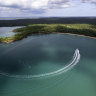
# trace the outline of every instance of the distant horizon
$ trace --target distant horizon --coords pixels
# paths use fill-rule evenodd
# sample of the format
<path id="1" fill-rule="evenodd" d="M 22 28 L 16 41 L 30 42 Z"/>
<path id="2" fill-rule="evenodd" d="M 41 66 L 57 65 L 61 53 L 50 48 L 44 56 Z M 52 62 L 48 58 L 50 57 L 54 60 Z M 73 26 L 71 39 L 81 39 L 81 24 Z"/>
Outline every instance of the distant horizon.
<path id="1" fill-rule="evenodd" d="M 87 17 L 85 18 L 90 17 L 96 18 L 96 16 L 42 16 L 38 17 L 40 16 L 35 17 L 37 16 L 31 17 L 32 16 L 28 17 L 0 17 L 1 18 L 79 18 L 80 17 L 82 18 L 85 17 L 83 18 Z"/>
<path id="2" fill-rule="evenodd" d="M 79 17 L 73 16 L 75 17 L 0 17 L 0 20 L 14 20 L 27 19 L 42 19 L 47 18 L 45 19 L 50 18 L 50 19 L 53 18 L 58 18 L 56 19 L 61 18 L 70 18 L 68 19 L 73 18 L 73 19 L 76 18 L 85 18 L 86 19 L 87 18 L 92 19 L 96 19 L 96 16 L 77 16 Z"/>

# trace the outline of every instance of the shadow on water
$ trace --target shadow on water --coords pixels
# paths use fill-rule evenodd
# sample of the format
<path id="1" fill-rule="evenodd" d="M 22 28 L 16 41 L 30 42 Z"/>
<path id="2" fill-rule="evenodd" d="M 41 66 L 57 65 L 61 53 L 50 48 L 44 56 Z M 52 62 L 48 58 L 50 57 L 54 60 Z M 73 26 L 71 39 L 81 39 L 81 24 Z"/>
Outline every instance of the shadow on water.
<path id="1" fill-rule="evenodd" d="M 20 64 L 17 64 L 19 62 L 15 61 L 14 59 L 13 62 L 11 62 L 12 63 L 6 66 L 6 64 L 4 65 L 4 63 L 5 61 L 8 62 L 5 60 L 3 58 L 4 62 L 2 64 L 0 63 L 0 69 L 3 69 L 3 71 L 9 72 L 10 74 L 12 73 L 12 74 L 15 74 L 18 73 L 19 71 L 22 70 L 22 66 L 20 66 Z M 0 96 L 3 96 L 3 94 L 5 94 L 6 91 L 9 90 L 6 87 L 8 82 L 10 82 L 8 81 L 9 80 L 9 77 L 8 76 L 3 76 L 3 75 L 0 76 Z M 34 61 L 35 63 L 34 64 L 37 64 L 37 67 L 39 62 L 41 62 L 41 59 L 40 58 L 42 58 L 41 56 L 40 58 L 39 57 L 37 61 Z M 67 55 L 68 53 L 67 52 L 64 55 L 66 54 Z M 15 64 L 13 65 L 13 63 Z M 32 68 L 34 70 L 34 68 Z M 10 57 L 11 58 L 11 57 Z M 62 61 L 63 62 L 63 61 Z M 15 63 L 14 62 L 15 62 Z M 7 63 L 8 64 L 8 63 Z M 2 66 L 1 66 L 2 65 Z M 7 71 L 6 70 L 7 70 Z M 34 72 L 33 72 L 34 73 Z"/>
<path id="2" fill-rule="evenodd" d="M 52 51 L 51 54 L 49 54 L 45 52 L 38 52 L 41 50 L 38 50 L 37 53 L 34 53 L 34 51 L 32 55 L 26 54 L 26 56 L 24 56 L 21 54 L 16 54 L 13 52 L 8 54 L 8 53 L 1 57 L 0 60 L 1 64 L 0 62 L 0 71 L 3 72 L 9 73 L 11 74 L 15 74 L 20 72 L 23 68 L 28 67 L 27 65 L 30 65 L 31 67 L 31 72 L 35 73 L 33 72 L 37 70 L 34 70 L 34 66 L 38 66 L 41 62 L 53 62 L 53 64 L 56 63 L 61 64 L 59 65 L 64 64 L 62 65 L 63 67 L 66 63 L 70 63 L 68 62 L 72 59 L 72 55 L 75 53 L 71 54 L 69 53 L 71 52 L 66 52 L 58 51 L 52 54 Z M 68 58 L 67 60 L 65 59 Z"/>
<path id="3" fill-rule="evenodd" d="M 35 46 L 36 45 L 32 46 L 32 44 L 30 42 L 28 43 L 23 45 L 15 48 L 5 54 L 0 57 L 0 70 L 4 72 L 8 72 L 13 74 L 18 73 L 25 67 L 30 64 L 27 63 L 30 63 L 32 70 L 33 74 L 35 70 L 34 71 L 34 66 L 38 66 L 41 62 L 46 61 L 44 62 L 49 61 L 55 63 L 60 63 L 65 65 L 66 63 L 70 63 L 69 62 L 72 58 L 73 53 L 74 55 L 74 49 L 71 55 L 70 52 L 70 51 L 55 50 L 54 52 L 54 48 L 56 48 L 56 45 L 53 49 L 53 51 L 51 50 L 47 51 L 49 50 L 46 51 L 45 49 L 45 51 L 41 48 L 43 48 L 43 45 L 38 45 L 38 44 Z M 65 59 L 68 58 L 67 60 Z M 32 50 L 33 49 L 35 50 Z"/>

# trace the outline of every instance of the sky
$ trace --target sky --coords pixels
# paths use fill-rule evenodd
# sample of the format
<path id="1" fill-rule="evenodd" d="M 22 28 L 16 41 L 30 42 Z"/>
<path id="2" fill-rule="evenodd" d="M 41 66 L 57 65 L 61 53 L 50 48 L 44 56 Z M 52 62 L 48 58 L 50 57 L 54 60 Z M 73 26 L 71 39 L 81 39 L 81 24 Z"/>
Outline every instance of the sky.
<path id="1" fill-rule="evenodd" d="M 81 17 L 96 16 L 96 0 L 0 0 L 0 17 Z"/>

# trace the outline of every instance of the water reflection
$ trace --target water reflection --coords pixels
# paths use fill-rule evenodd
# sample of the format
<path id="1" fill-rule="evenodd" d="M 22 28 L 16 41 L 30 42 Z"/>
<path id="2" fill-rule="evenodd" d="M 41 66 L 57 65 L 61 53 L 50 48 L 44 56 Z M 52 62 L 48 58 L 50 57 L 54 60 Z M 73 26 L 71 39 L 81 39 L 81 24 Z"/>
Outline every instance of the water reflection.
<path id="1" fill-rule="evenodd" d="M 14 29 L 19 28 L 21 27 L 16 26 L 18 27 L 14 26 L 16 27 L 0 27 L 0 37 L 7 37 L 12 36 L 16 34 L 17 33 L 13 32 Z"/>

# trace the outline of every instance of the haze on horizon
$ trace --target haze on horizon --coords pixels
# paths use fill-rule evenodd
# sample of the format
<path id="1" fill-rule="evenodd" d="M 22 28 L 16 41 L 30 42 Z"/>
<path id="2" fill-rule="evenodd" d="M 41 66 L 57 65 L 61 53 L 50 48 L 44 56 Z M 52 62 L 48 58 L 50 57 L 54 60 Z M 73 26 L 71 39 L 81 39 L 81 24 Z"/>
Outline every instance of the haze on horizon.
<path id="1" fill-rule="evenodd" d="M 96 0 L 0 0 L 0 17 L 83 17 L 94 16 L 95 18 L 96 14 Z"/>

